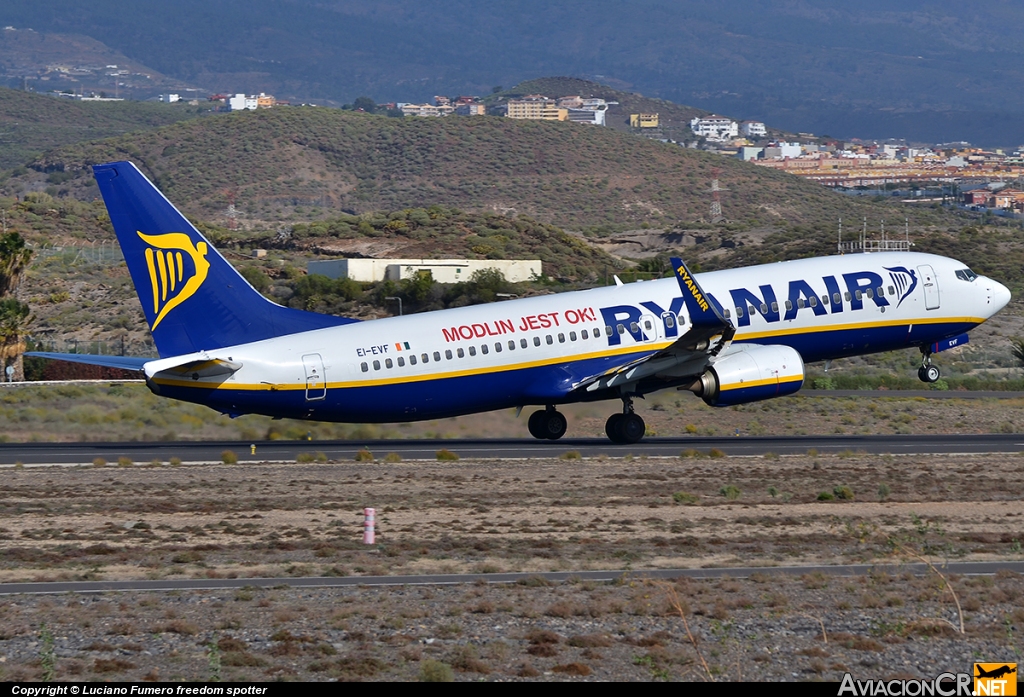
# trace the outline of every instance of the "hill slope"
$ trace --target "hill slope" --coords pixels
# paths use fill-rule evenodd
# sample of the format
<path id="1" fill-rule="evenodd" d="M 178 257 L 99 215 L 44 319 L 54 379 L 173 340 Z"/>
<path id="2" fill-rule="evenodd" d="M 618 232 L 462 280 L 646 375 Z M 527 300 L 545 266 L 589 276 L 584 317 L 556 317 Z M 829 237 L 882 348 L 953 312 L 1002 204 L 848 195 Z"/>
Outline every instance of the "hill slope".
<path id="1" fill-rule="evenodd" d="M 736 229 L 754 230 L 801 225 L 831 231 L 838 217 L 850 219 L 911 216 L 912 223 L 948 225 L 950 215 L 940 211 L 906 210 L 843 196 L 792 176 L 731 159 L 618 133 L 613 130 L 568 123 L 520 121 L 491 117 L 430 119 L 412 118 L 397 119 L 325 108 L 280 108 L 205 118 L 119 138 L 59 148 L 31 163 L 31 172 L 11 178 L 3 187 L 8 194 L 44 189 L 53 172 L 64 172 L 58 193 L 88 200 L 98 195 L 88 164 L 119 159 L 134 160 L 175 203 L 194 216 L 223 224 L 232 199 L 243 225 L 260 226 L 320 217 L 339 210 L 356 213 L 438 205 L 482 211 L 523 214 L 569 229 L 621 230 L 644 225 L 659 228 L 700 225 L 707 213 L 713 169 L 720 170 L 723 212 Z"/>
<path id="2" fill-rule="evenodd" d="M 837 137 L 901 137 L 930 141 L 968 140 L 988 145 L 1017 146 L 1024 138 L 1020 115 L 1024 112 L 1023 3 L 1009 1 L 973 4 L 968 12 L 957 0 L 903 3 L 829 0 L 770 2 L 763 0 L 638 0 L 574 0 L 486 3 L 457 0 L 398 0 L 369 4 L 352 0 L 201 0 L 114 2 L 6 0 L 0 8 L 0 26 L 34 27 L 39 32 L 80 32 L 168 75 L 216 90 L 267 91 L 291 100 L 344 103 L 364 93 L 380 101 L 422 101 L 436 94 L 486 94 L 493 85 L 509 85 L 534 75 L 573 74 L 624 85 L 646 93 L 743 118 L 756 118 L 789 130 L 829 133 Z"/>
<path id="3" fill-rule="evenodd" d="M 129 102 L 83 102 L 29 93 L 0 87 L 0 170 L 8 169 L 26 164 L 46 151 L 63 145 L 113 136 L 135 131 L 151 129 L 199 116 L 204 108 L 154 103 Z"/>

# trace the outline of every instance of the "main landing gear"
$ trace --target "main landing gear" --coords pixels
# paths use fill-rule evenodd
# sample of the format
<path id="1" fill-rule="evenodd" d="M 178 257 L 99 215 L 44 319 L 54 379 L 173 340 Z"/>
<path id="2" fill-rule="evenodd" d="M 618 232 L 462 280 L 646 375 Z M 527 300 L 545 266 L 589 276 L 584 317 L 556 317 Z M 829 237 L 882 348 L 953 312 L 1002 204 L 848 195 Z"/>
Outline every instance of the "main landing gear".
<path id="1" fill-rule="evenodd" d="M 632 398 L 627 396 L 623 400 L 623 412 L 611 415 L 606 423 L 606 434 L 613 443 L 620 444 L 631 444 L 639 442 L 646 433 L 646 426 L 644 420 L 639 415 L 635 414 Z"/>
<path id="2" fill-rule="evenodd" d="M 529 417 L 528 428 L 531 435 L 538 439 L 547 440 L 558 440 L 564 435 L 567 429 L 567 423 L 565 417 L 552 406 L 548 406 L 545 410 L 536 411 Z"/>
<path id="3" fill-rule="evenodd" d="M 931 354 L 923 351 L 923 355 L 922 364 L 918 372 L 918 376 L 921 381 L 928 383 L 935 383 L 940 379 L 941 375 L 939 368 L 931 363 Z"/>

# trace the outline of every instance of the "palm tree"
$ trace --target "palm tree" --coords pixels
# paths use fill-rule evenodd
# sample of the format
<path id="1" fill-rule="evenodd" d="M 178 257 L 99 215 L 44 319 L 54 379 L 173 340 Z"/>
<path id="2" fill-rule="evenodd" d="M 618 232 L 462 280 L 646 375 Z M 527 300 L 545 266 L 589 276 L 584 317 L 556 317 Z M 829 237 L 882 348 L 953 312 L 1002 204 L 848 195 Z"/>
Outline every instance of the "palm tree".
<path id="1" fill-rule="evenodd" d="M 14 366 L 13 380 L 20 381 L 24 379 L 24 372 L 22 355 L 25 350 L 24 336 L 28 326 L 32 319 L 29 306 L 13 298 L 0 299 L 0 369 L 5 370 L 1 379 L 6 379 L 6 368 L 9 364 Z"/>
<path id="2" fill-rule="evenodd" d="M 9 232 L 0 235 L 0 298 L 2 298 L 15 290 L 25 269 L 28 265 L 33 252 L 26 245 L 24 240 L 18 232 Z"/>

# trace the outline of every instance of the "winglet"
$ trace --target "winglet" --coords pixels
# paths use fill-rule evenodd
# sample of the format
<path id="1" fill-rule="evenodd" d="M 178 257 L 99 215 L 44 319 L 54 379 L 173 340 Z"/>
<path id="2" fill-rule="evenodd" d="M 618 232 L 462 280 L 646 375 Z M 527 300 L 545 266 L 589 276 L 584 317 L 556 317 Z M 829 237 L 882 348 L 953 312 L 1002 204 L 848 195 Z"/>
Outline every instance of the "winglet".
<path id="1" fill-rule="evenodd" d="M 670 260 L 677 280 L 680 286 L 682 293 L 693 326 L 732 328 L 732 323 L 725 318 L 722 309 L 716 300 L 702 289 L 695 278 L 680 258 L 672 257 Z"/>

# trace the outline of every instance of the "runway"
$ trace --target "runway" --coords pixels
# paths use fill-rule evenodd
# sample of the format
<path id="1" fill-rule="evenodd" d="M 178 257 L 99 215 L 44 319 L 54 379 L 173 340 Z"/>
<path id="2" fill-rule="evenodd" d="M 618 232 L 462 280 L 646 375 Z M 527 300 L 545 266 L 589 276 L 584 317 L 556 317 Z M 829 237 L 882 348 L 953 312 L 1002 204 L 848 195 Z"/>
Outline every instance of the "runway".
<path id="1" fill-rule="evenodd" d="M 920 576 L 933 572 L 926 563 L 906 564 L 866 564 L 764 567 L 731 567 L 686 569 L 618 570 L 516 573 L 410 575 L 400 576 L 299 577 L 215 579 L 204 578 L 147 580 L 13 583 L 0 584 L 0 595 L 195 590 L 239 589 L 245 587 L 272 588 L 323 588 L 466 584 L 470 583 L 515 584 L 538 578 L 554 583 L 570 581 L 613 582 L 644 580 L 663 580 L 684 577 L 697 579 L 710 578 L 748 578 L 754 574 L 771 575 L 800 575 L 816 573 L 838 576 L 862 576 L 874 573 L 910 573 Z M 1001 561 L 997 562 L 959 562 L 937 565 L 940 572 L 965 575 L 992 575 L 1000 571 L 1024 573 L 1024 562 Z"/>
<path id="2" fill-rule="evenodd" d="M 815 450 L 821 453 L 860 452 L 898 455 L 937 454 L 1015 453 L 1024 451 L 1024 434 L 937 434 L 933 435 L 816 436 L 652 437 L 633 445 L 616 445 L 599 438 L 567 438 L 557 441 L 540 441 L 533 439 L 493 439 L 322 441 L 206 441 L 86 443 L 0 443 L 0 465 L 90 465 L 99 457 L 113 465 L 124 456 L 139 466 L 157 460 L 165 464 L 175 456 L 183 462 L 220 462 L 224 451 L 229 450 L 237 455 L 239 462 L 295 461 L 299 455 L 321 453 L 329 460 L 354 460 L 357 452 L 366 449 L 379 459 L 393 452 L 405 460 L 435 460 L 439 450 L 446 449 L 462 458 L 491 459 L 557 458 L 568 452 L 578 453 L 582 457 L 622 457 L 626 455 L 656 457 L 677 457 L 685 450 L 693 449 L 706 454 L 715 448 L 728 456 L 748 456 L 802 454 Z"/>

